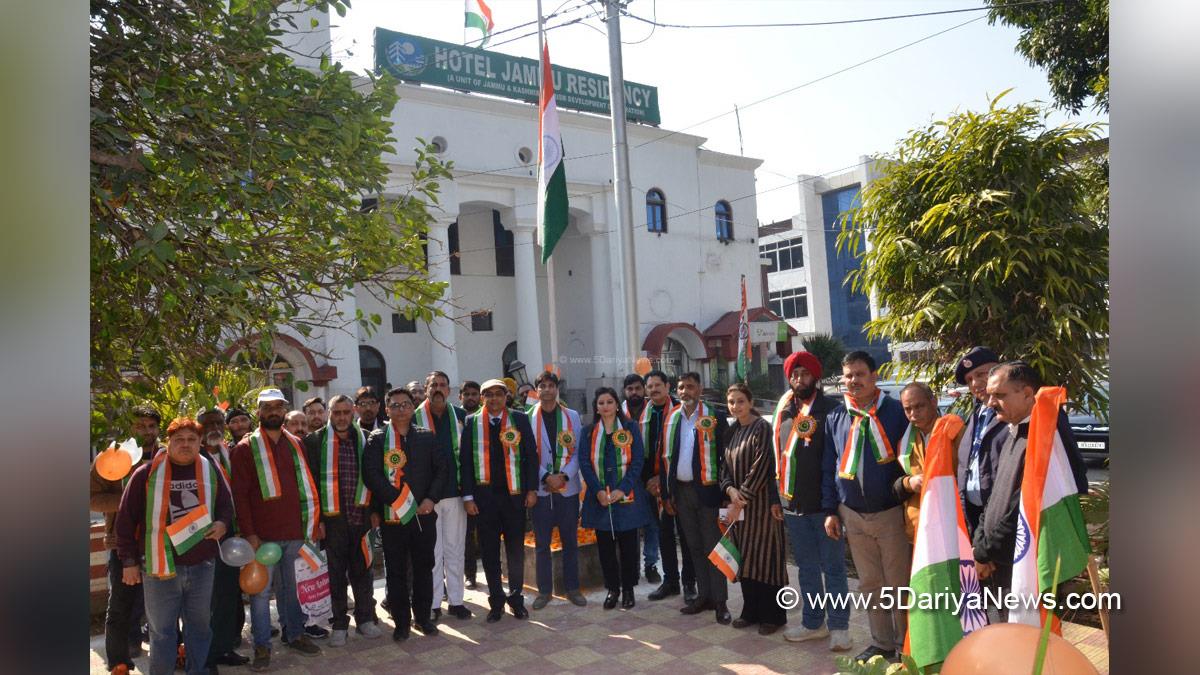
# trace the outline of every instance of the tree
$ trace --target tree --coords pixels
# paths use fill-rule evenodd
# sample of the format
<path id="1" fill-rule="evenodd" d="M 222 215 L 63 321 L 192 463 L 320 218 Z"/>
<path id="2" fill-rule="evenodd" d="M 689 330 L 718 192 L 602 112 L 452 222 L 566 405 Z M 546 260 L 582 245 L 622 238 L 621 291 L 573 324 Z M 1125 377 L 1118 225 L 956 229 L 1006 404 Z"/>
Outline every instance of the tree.
<path id="1" fill-rule="evenodd" d="M 846 353 L 846 349 L 843 343 L 837 338 L 829 334 L 817 333 L 803 338 L 802 343 L 805 350 L 816 356 L 821 365 L 823 373 L 823 379 L 836 378 L 841 372 L 841 362 Z"/>
<path id="2" fill-rule="evenodd" d="M 884 312 L 868 324 L 869 335 L 897 342 L 931 342 L 935 348 L 911 361 L 884 366 L 901 377 L 932 374 L 935 385 L 949 380 L 957 357 L 974 345 L 989 345 L 1005 358 L 1025 358 L 1051 383 L 1064 384 L 1074 399 L 1100 415 L 1107 409 L 1108 335 L 1108 188 L 1106 156 L 1079 152 L 1082 147 L 1094 147 L 1100 124 L 1043 126 L 1049 110 L 1029 104 L 1001 107 L 1000 94 L 985 113 L 964 112 L 912 132 L 899 146 L 879 178 L 861 190 L 861 204 L 844 223 L 837 244 L 863 254 L 862 264 L 848 279 L 856 289 L 875 294 Z"/>
<path id="3" fill-rule="evenodd" d="M 297 67 L 280 40 L 297 15 L 277 9 L 275 0 L 220 0 L 92 0 L 90 88 L 91 351 L 94 414 L 102 422 L 119 417 L 134 396 L 153 397 L 171 373 L 185 381 L 200 378 L 228 345 L 243 339 L 262 354 L 270 350 L 271 336 L 285 326 L 305 335 L 317 328 L 346 329 L 356 322 L 369 330 L 381 322 L 379 315 L 344 316 L 335 308 L 350 290 L 375 296 L 395 310 L 427 321 L 440 311 L 442 285 L 428 281 L 421 241 L 437 201 L 438 181 L 449 176 L 449 170 L 421 145 L 409 195 L 371 209 L 361 208 L 364 195 L 381 195 L 390 174 L 382 156 L 394 152 L 390 116 L 397 100 L 394 80 L 356 77 L 322 58 L 320 70 Z M 346 2 L 307 3 L 344 12 Z"/>
<path id="4" fill-rule="evenodd" d="M 1109 108 L 1109 0 L 1093 0 L 1050 1 L 1038 4 L 1013 3 L 1009 0 L 987 0 L 990 6 L 989 21 L 993 25 L 998 21 L 1023 29 L 1016 48 L 1031 64 L 1047 71 L 1052 95 L 1059 107 L 1077 113 L 1089 98 L 1093 99 L 1093 106 L 1107 113 Z"/>

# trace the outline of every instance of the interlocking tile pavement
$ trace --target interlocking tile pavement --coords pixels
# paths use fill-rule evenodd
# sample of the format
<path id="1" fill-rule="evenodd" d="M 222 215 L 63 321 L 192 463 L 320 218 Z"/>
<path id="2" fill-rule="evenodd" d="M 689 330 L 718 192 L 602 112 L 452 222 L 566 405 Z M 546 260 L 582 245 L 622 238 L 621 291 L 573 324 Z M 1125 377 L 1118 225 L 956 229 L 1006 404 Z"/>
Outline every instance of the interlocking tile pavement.
<path id="1" fill-rule="evenodd" d="M 692 673 L 736 673 L 740 675 L 769 675 L 787 673 L 835 674 L 836 670 L 827 639 L 796 644 L 784 642 L 781 631 L 771 636 L 759 636 L 753 627 L 742 630 L 716 624 L 712 611 L 689 617 L 678 613 L 683 601 L 679 596 L 652 603 L 645 597 L 654 588 L 644 581 L 636 588 L 637 606 L 629 611 L 602 609 L 604 590 L 597 589 L 588 594 L 589 606 L 580 608 L 557 596 L 544 610 L 531 611 L 530 620 L 518 621 L 508 613 L 496 624 L 486 624 L 487 599 L 484 590 L 467 591 L 466 604 L 476 615 L 466 622 L 443 614 L 439 635 L 427 638 L 415 629 L 407 641 L 399 644 L 390 641 L 391 619 L 381 621 L 385 636 L 378 640 L 365 640 L 351 628 L 347 647 L 329 648 L 322 639 L 323 655 L 305 658 L 274 641 L 271 672 L 282 675 L 381 675 L 435 673 L 548 675 L 658 672 L 665 667 Z M 1107 643 L 1101 630 L 1074 624 L 1064 624 L 1064 636 L 1087 655 L 1101 673 L 1108 673 Z M 851 621 L 852 655 L 869 645 L 869 633 L 864 613 L 853 611 Z M 104 674 L 103 636 L 96 636 L 90 642 L 90 673 Z M 730 585 L 730 610 L 736 617 L 742 604 L 739 584 Z M 248 622 L 242 654 L 252 653 Z M 376 582 L 376 602 L 384 598 L 383 581 Z M 140 673 L 147 667 L 146 656 L 135 660 Z M 249 673 L 248 669 L 225 667 L 223 673 Z M 526 590 L 527 607 L 535 595 Z M 789 620 L 799 621 L 798 613 L 791 613 Z M 789 578 L 797 578 L 792 567 Z"/>

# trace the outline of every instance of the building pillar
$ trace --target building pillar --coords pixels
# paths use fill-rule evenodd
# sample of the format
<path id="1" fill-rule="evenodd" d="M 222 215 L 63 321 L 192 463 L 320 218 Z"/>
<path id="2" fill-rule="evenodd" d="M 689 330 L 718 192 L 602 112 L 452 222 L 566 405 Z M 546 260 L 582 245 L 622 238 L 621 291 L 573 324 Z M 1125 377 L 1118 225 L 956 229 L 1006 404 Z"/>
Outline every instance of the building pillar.
<path id="1" fill-rule="evenodd" d="M 591 296 L 593 321 L 592 342 L 593 352 L 592 373 L 595 377 L 624 375 L 616 361 L 616 350 L 617 328 L 614 315 L 613 288 L 610 269 L 609 240 L 605 227 L 596 225 L 597 232 L 590 233 L 589 242 L 592 271 L 592 283 Z"/>
<path id="2" fill-rule="evenodd" d="M 450 269 L 450 252 L 448 232 L 449 226 L 457 220 L 457 214 L 439 214 L 437 219 L 430 223 L 428 237 L 428 273 L 431 281 L 446 284 L 441 297 L 441 309 L 449 315 L 451 310 L 452 284 Z M 447 373 L 452 391 L 459 385 L 458 360 L 455 345 L 455 325 L 449 316 L 435 316 L 430 323 L 431 337 L 431 359 L 432 369 Z"/>
<path id="3" fill-rule="evenodd" d="M 538 261 L 536 253 L 535 240 L 536 221 L 518 219 L 515 225 L 510 228 L 514 236 L 515 296 L 517 315 L 517 343 L 518 357 L 527 367 L 527 372 L 530 377 L 535 376 L 546 363 L 542 345 L 540 324 L 541 316 L 536 280 L 536 266 Z"/>

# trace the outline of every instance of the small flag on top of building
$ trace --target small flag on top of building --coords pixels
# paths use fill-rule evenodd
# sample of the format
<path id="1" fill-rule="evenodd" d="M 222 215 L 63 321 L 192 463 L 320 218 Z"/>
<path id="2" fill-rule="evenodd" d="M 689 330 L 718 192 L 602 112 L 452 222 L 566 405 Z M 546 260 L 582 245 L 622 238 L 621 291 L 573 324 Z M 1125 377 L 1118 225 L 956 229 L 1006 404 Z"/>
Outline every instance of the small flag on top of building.
<path id="1" fill-rule="evenodd" d="M 742 560 L 740 552 L 727 531 L 707 557 L 725 576 L 729 582 L 734 582 L 737 578 Z"/>
<path id="2" fill-rule="evenodd" d="M 465 0 L 465 28 L 476 28 L 482 32 L 482 36 L 479 41 L 479 48 L 486 46 L 492 34 L 494 26 L 491 9 L 484 0 Z"/>
<path id="3" fill-rule="evenodd" d="M 752 346 L 749 333 L 745 276 L 741 276 L 741 306 L 738 327 L 738 354 L 736 366 L 736 371 L 738 379 L 745 382 L 752 359 Z"/>
<path id="4" fill-rule="evenodd" d="M 542 84 L 540 100 L 539 139 L 539 163 L 538 226 L 538 242 L 542 249 L 542 264 L 547 262 L 568 224 L 568 199 L 563 158 L 563 149 L 556 107 L 556 100 L 548 44 L 543 44 L 541 59 Z"/>

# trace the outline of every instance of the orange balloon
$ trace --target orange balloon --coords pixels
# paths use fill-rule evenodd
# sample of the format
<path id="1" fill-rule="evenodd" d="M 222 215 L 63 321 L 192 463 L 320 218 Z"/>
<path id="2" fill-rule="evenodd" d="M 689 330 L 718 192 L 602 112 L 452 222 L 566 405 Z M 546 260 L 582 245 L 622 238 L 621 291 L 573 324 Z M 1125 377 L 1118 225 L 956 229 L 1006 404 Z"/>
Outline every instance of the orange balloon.
<path id="1" fill-rule="evenodd" d="M 96 468 L 99 475 L 108 481 L 116 481 L 125 477 L 132 467 L 132 460 L 128 454 L 114 448 L 110 448 L 99 454 L 96 463 Z"/>
<path id="2" fill-rule="evenodd" d="M 973 632 L 958 643 L 950 652 L 940 671 L 943 675 L 1006 675 L 1010 673 L 1032 672 L 1034 660 L 1041 632 L 1039 628 L 1025 624 L 1005 623 L 991 625 Z M 1097 669 L 1084 654 L 1063 638 L 1051 632 L 1043 672 L 1047 675 L 1097 675 Z"/>
<path id="3" fill-rule="evenodd" d="M 650 359 L 646 357 L 640 357 L 635 362 L 635 372 L 643 377 L 652 370 L 652 365 Z"/>
<path id="4" fill-rule="evenodd" d="M 239 584 L 242 590 L 249 595 L 256 595 L 261 592 L 267 587 L 269 579 L 269 574 L 267 568 L 256 560 L 254 560 L 242 567 L 239 577 Z"/>

